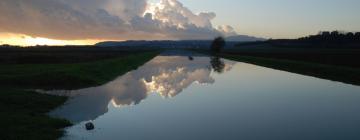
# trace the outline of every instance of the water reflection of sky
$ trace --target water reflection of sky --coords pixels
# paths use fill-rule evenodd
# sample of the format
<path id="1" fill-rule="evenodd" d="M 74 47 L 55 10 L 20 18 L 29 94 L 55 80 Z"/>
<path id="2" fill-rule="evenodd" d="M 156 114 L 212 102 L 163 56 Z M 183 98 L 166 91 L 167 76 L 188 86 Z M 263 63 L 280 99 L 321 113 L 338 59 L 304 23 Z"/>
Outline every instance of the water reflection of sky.
<path id="1" fill-rule="evenodd" d="M 134 140 L 217 140 L 221 139 L 232 140 L 276 140 L 337 140 L 341 139 L 350 140 L 360 139 L 360 110 L 360 87 L 271 69 L 249 64 L 223 60 L 223 64 L 217 58 L 201 57 L 194 57 L 193 61 L 186 56 L 169 56 L 158 57 L 136 70 L 128 73 L 102 86 L 72 91 L 57 91 L 57 93 L 73 96 L 64 106 L 52 112 L 51 114 L 69 119 L 77 124 L 67 129 L 67 135 L 63 139 L 88 139 L 92 140 L 103 139 L 115 140 L 119 139 Z M 92 119 L 96 129 L 92 131 L 86 131 L 83 123 Z"/>
<path id="2" fill-rule="evenodd" d="M 194 83 L 202 85 L 205 84 L 212 84 L 216 81 L 211 76 L 213 66 L 210 62 L 215 60 L 206 57 L 198 56 L 190 59 L 184 56 L 158 56 L 138 69 L 130 72 L 102 86 L 70 91 L 52 91 L 49 93 L 54 94 L 70 96 L 72 97 L 65 105 L 50 113 L 52 115 L 68 119 L 75 123 L 84 121 L 93 120 L 102 115 L 108 111 L 108 104 L 110 103 L 115 107 L 119 107 L 139 104 L 143 100 L 147 98 L 151 94 L 158 94 L 165 98 L 171 98 L 176 96 L 189 86 Z M 224 71 L 229 71 L 235 62 L 217 59 L 218 63 L 222 63 Z"/>

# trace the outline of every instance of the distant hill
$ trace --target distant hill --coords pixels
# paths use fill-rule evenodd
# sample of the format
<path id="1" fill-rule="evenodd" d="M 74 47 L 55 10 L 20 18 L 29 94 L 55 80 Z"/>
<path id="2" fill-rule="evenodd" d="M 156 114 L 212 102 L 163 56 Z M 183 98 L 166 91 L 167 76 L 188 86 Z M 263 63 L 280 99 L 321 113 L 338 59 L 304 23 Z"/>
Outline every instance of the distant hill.
<path id="1" fill-rule="evenodd" d="M 235 42 L 249 42 L 260 41 L 264 41 L 268 39 L 256 37 L 244 35 L 238 35 L 236 36 L 231 36 L 226 38 L 226 41 Z"/>
<path id="2" fill-rule="evenodd" d="M 177 40 L 179 41 L 173 40 L 156 40 L 152 41 L 140 40 L 130 40 L 128 41 L 112 41 L 100 42 L 94 45 L 101 47 L 130 47 L 134 48 L 139 47 L 148 47 L 167 48 L 202 48 L 211 46 L 212 40 Z M 263 38 L 259 38 L 245 35 L 239 35 L 237 36 L 232 36 L 225 38 L 226 42 L 226 47 L 233 47 L 236 43 L 243 42 L 263 41 L 267 40 Z"/>
<path id="3" fill-rule="evenodd" d="M 103 47 L 122 47 L 141 48 L 149 48 L 147 47 L 156 48 L 154 47 L 159 48 L 207 48 L 211 46 L 212 40 L 187 40 L 175 41 L 171 40 L 157 41 L 143 41 L 139 40 L 137 41 L 131 41 L 113 42 L 115 41 L 102 42 L 95 44 L 96 46 Z M 233 47 L 237 42 L 233 42 L 229 41 L 226 43 L 226 47 Z"/>

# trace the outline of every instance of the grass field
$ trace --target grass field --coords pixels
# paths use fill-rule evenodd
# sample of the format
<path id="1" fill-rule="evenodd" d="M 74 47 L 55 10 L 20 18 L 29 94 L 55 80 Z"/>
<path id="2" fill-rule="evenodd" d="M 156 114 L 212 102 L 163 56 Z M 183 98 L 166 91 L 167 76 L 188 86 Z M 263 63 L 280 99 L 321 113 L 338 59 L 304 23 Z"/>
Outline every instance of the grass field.
<path id="1" fill-rule="evenodd" d="M 33 53 L 27 56 L 26 53 L 22 56 L 34 58 L 31 63 L 1 63 L 0 68 L 0 116 L 1 120 L 0 127 L 0 139 L 9 140 L 13 140 L 24 139 L 28 140 L 55 139 L 60 137 L 64 134 L 62 128 L 71 125 L 68 121 L 60 119 L 51 118 L 45 114 L 55 108 L 61 105 L 66 101 L 66 97 L 62 97 L 40 94 L 27 89 L 73 89 L 89 87 L 103 84 L 114 79 L 118 76 L 123 74 L 140 66 L 159 54 L 158 50 L 150 52 L 126 53 L 118 53 L 122 55 L 114 55 L 108 58 L 102 58 L 97 61 L 91 61 L 100 55 L 93 56 L 89 56 L 85 59 L 80 58 L 81 56 L 72 57 L 82 59 L 80 64 L 78 60 L 70 63 L 71 59 L 68 59 L 64 62 L 53 64 L 49 61 L 45 64 L 43 63 L 39 64 L 34 60 L 45 53 L 35 54 Z M 46 55 L 51 61 L 51 58 L 60 58 L 65 56 L 54 55 Z M 10 58 L 18 60 L 16 56 Z M 105 54 L 101 54 L 103 57 Z"/>
<path id="2" fill-rule="evenodd" d="M 221 56 L 227 59 L 254 64 L 257 65 L 274 69 L 286 71 L 294 73 L 316 77 L 345 83 L 349 84 L 360 85 L 360 68 L 354 67 L 350 67 L 335 65 L 323 64 L 311 62 L 299 61 L 283 59 L 263 57 L 249 56 L 240 55 L 226 54 L 222 54 Z"/>
<path id="3" fill-rule="evenodd" d="M 235 55 L 250 56 L 267 58 L 271 58 L 285 60 L 290 60 L 307 62 L 323 64 L 330 65 L 350 67 L 355 67 L 360 68 L 360 61 L 356 60 L 360 60 L 360 49 L 356 48 L 309 48 L 289 47 L 285 47 L 263 46 L 241 46 L 233 48 L 228 50 L 224 50 L 224 53 L 229 54 Z"/>
<path id="4" fill-rule="evenodd" d="M 66 97 L 61 97 L 39 94 L 35 92 L 22 90 L 10 89 L 0 89 L 0 112 L 1 126 L 0 130 L 1 132 L 0 139 L 5 140 L 38 140 L 42 139 L 46 140 L 55 139 L 63 135 L 63 130 L 61 129 L 72 124 L 66 120 L 50 118 L 45 114 L 53 109 L 62 104 L 66 101 Z"/>
<path id="5" fill-rule="evenodd" d="M 57 89 L 74 89 L 83 87 L 99 85 L 111 80 L 117 76 L 124 73 L 136 68 L 155 56 L 158 53 L 150 52 L 144 53 L 138 53 L 105 60 L 90 62 L 79 63 L 63 64 L 20 64 L 0 65 L 0 85 L 21 88 L 34 88 Z"/>
<path id="6" fill-rule="evenodd" d="M 257 65 L 274 69 L 286 71 L 299 74 L 311 76 L 324 79 L 356 85 L 360 85 L 360 64 L 357 58 L 360 58 L 360 49 L 308 49 L 294 48 L 277 49 L 262 47 L 249 48 L 243 48 L 227 49 L 220 53 L 215 55 L 224 58 L 235 61 L 244 62 Z M 194 50 L 194 51 L 206 54 L 211 55 L 214 54 L 207 50 Z"/>

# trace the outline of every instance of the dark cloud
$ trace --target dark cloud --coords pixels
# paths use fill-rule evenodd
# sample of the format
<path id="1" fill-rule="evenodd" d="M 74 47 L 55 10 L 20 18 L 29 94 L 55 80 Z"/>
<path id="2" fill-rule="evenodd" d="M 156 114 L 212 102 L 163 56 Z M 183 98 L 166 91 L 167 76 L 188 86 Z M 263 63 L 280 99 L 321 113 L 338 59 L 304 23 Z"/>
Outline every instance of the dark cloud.
<path id="1" fill-rule="evenodd" d="M 156 5 L 149 5 L 146 0 L 0 0 L 0 32 L 4 32 L 24 34 L 36 37 L 43 37 L 55 39 L 69 40 L 92 39 L 124 40 L 129 39 L 205 39 L 220 35 L 226 35 L 230 32 L 231 34 L 235 33 L 233 30 L 229 31 L 232 27 L 226 28 L 216 29 L 212 26 L 211 21 L 216 16 L 215 13 L 203 13 L 195 14 L 176 0 L 161 0 L 160 4 Z"/>

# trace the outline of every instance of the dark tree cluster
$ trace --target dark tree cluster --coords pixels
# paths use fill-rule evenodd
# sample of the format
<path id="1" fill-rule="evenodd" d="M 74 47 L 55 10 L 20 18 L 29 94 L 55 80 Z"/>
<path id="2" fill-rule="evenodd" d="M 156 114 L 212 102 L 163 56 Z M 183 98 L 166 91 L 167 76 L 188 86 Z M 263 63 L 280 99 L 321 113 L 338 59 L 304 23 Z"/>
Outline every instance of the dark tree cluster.
<path id="1" fill-rule="evenodd" d="M 3 44 L 1 45 L 0 46 L 1 47 L 18 47 L 16 46 L 12 46 L 8 44 Z"/>
<path id="2" fill-rule="evenodd" d="M 297 40 L 302 41 L 303 41 L 311 43 L 342 43 L 360 43 L 360 32 L 352 33 L 354 32 L 346 32 L 334 31 L 330 32 L 328 31 L 324 31 L 322 32 L 321 32 L 317 35 L 313 35 L 306 37 L 300 38 Z"/>
<path id="3" fill-rule="evenodd" d="M 218 37 L 214 39 L 211 45 L 211 51 L 214 53 L 220 53 L 225 46 L 226 44 L 225 39 L 222 37 Z"/>

